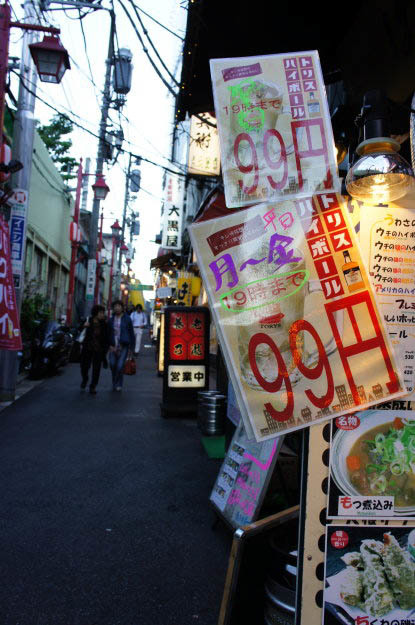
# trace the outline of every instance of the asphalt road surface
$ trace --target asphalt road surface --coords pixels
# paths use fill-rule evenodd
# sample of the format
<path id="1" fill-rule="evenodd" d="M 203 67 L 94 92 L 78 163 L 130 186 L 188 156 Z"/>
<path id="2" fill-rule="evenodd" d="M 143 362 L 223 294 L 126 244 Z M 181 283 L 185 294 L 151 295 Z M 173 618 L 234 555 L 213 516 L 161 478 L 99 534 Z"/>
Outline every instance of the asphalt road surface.
<path id="1" fill-rule="evenodd" d="M 102 371 L 96 397 L 80 390 L 79 364 L 68 365 L 59 376 L 45 380 L 0 413 L 0 625 L 215 625 L 217 621 L 232 537 L 222 525 L 212 529 L 215 516 L 209 505 L 209 495 L 221 462 L 208 458 L 202 446 L 194 418 L 161 419 L 159 408 L 162 383 L 155 370 L 154 349 L 145 346 L 150 341 L 145 337 L 138 361 L 137 376 L 126 377 L 122 394 L 111 391 L 110 371 Z"/>

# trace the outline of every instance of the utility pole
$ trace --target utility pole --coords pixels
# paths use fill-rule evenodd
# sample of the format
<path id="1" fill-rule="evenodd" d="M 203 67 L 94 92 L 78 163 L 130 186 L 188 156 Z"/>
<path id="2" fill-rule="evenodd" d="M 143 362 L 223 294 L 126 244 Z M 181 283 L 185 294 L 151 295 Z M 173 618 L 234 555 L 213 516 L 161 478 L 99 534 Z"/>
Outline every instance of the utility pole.
<path id="1" fill-rule="evenodd" d="M 35 41 L 36 33 L 24 30 L 22 44 L 22 55 L 20 69 L 21 82 L 19 86 L 18 101 L 18 108 L 14 124 L 14 130 L 12 154 L 13 159 L 17 159 L 23 164 L 23 168 L 12 177 L 12 188 L 24 189 L 26 198 L 25 205 L 26 217 L 24 221 L 23 241 L 26 241 L 28 201 L 28 195 L 30 184 L 35 125 L 34 114 L 37 73 L 30 54 L 29 44 Z M 18 363 L 16 351 L 0 351 L 0 400 L 7 401 L 14 401 L 17 376 L 17 367 Z M 24 21 L 29 21 L 37 24 L 37 16 L 31 0 L 26 0 L 23 6 L 24 10 Z M 15 282 L 16 303 L 18 310 L 20 310 L 23 291 L 24 270 L 21 270 L 20 280 Z M 25 84 L 29 87 L 30 92 L 25 88 Z M 0 85 L 1 90 L 5 87 Z"/>
<path id="2" fill-rule="evenodd" d="M 101 119 L 99 129 L 99 134 L 96 169 L 96 182 L 103 172 L 105 138 L 110 101 L 110 91 L 111 69 L 113 63 L 114 51 L 115 16 L 113 10 L 110 10 L 111 22 L 108 51 L 106 63 L 106 70 L 101 111 Z M 91 285 L 92 295 L 87 293 L 86 310 L 86 316 L 89 316 L 94 302 L 95 285 L 96 277 L 96 260 L 97 248 L 98 226 L 100 207 L 100 200 L 94 197 L 90 224 L 89 241 L 88 270 L 88 281 Z"/>
<path id="3" fill-rule="evenodd" d="M 122 224 L 121 237 L 121 242 L 124 242 L 125 232 L 127 213 L 127 209 L 129 198 L 129 192 L 130 178 L 132 157 L 131 152 L 129 156 L 128 167 L 126 176 L 125 191 L 124 203 Z M 118 268 L 119 276 L 121 276 L 122 258 L 121 248 L 120 246 L 118 264 Z"/>

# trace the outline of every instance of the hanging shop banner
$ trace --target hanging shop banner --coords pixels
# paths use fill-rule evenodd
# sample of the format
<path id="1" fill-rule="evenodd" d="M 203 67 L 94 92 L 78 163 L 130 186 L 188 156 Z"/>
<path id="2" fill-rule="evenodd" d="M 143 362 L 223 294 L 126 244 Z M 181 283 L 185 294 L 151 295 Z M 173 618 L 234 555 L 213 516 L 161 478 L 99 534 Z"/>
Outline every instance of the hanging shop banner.
<path id="1" fill-rule="evenodd" d="M 22 345 L 20 327 L 15 294 L 12 269 L 9 231 L 8 224 L 0 214 L 0 349 L 7 350 L 18 350 L 22 349 Z"/>
<path id="2" fill-rule="evenodd" d="M 385 323 L 399 362 L 403 363 L 404 381 L 408 392 L 413 392 L 415 385 L 415 240 L 415 209 L 399 208 L 395 206 L 383 207 L 366 206 L 361 209 L 361 228 L 360 241 L 370 276 Z"/>
<path id="3" fill-rule="evenodd" d="M 230 524 L 237 528 L 250 523 L 257 518 L 269 482 L 283 441 L 283 437 L 262 443 L 258 443 L 247 438 L 242 420 L 235 432 L 209 499 L 220 511 Z"/>
<path id="4" fill-rule="evenodd" d="M 162 232 L 162 248 L 168 250 L 181 249 L 182 245 L 182 228 L 183 214 L 184 192 L 184 182 L 181 176 L 168 174 L 166 182 L 166 198 L 163 209 Z"/>
<path id="5" fill-rule="evenodd" d="M 176 298 L 178 301 L 179 305 L 186 306 L 191 306 L 192 302 L 191 282 L 192 275 L 185 272 L 181 272 L 178 277 L 176 293 Z"/>
<path id="6" fill-rule="evenodd" d="M 226 202 L 228 207 L 237 207 L 257 203 L 310 195 L 318 191 L 340 191 L 330 118 L 319 58 L 317 51 L 303 52 L 240 58 L 214 59 L 210 61 L 216 115 L 219 133 Z"/>
<path id="7" fill-rule="evenodd" d="M 198 115 L 192 115 L 191 119 L 189 151 L 188 160 L 188 174 L 210 176 L 218 176 L 220 173 L 220 160 L 219 139 L 216 121 L 215 117 L 207 113 L 202 113 Z"/>
<path id="8" fill-rule="evenodd" d="M 379 402 L 373 389 L 379 387 L 383 398 L 396 398 L 406 394 L 368 279 L 346 209 L 339 194 L 329 193 L 299 200 L 260 205 L 217 219 L 194 224 L 189 228 L 193 246 L 196 252 L 230 374 L 247 431 L 251 429 L 258 442 L 326 419 L 366 408 Z"/>
<path id="9" fill-rule="evenodd" d="M 412 625 L 415 606 L 415 549 L 414 545 L 415 529 L 401 526 L 356 526 L 344 525 L 327 527 L 326 536 L 325 581 L 323 615 L 323 624 L 342 623 L 348 622 L 358 625 Z"/>

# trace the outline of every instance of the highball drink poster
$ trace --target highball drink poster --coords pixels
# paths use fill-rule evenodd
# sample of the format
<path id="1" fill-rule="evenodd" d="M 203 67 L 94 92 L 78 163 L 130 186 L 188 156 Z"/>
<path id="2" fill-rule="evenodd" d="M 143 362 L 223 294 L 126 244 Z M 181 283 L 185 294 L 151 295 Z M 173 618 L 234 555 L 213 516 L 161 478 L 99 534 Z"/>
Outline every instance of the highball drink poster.
<path id="1" fill-rule="evenodd" d="M 319 58 L 317 51 L 309 51 L 242 58 L 214 59 L 210 61 L 216 115 L 219 134 L 226 201 L 227 207 L 236 207 L 268 201 L 279 201 L 293 197 L 308 196 L 318 191 L 340 191 L 330 118 Z"/>
<path id="2" fill-rule="evenodd" d="M 193 224 L 189 229 L 230 374 L 247 430 L 260 441 L 307 426 L 322 420 L 360 410 L 390 398 L 404 396 L 406 392 L 373 295 L 346 209 L 339 194 L 325 193 L 306 198 L 256 206 L 218 219 Z"/>

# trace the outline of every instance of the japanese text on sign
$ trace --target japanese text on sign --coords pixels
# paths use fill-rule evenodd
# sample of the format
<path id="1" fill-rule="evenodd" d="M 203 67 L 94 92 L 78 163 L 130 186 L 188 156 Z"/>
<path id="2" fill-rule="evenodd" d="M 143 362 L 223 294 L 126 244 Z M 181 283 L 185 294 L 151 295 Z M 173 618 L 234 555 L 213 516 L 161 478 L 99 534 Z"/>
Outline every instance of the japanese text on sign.
<path id="1" fill-rule="evenodd" d="M 415 259 L 413 251 L 415 250 L 415 210 L 392 207 L 377 207 L 375 213 L 368 207 L 361 211 L 361 243 L 367 259 L 372 283 L 375 290 L 388 332 L 390 338 L 400 362 L 404 363 L 404 382 L 409 393 L 415 389 L 415 335 L 414 328 L 415 314 Z"/>
<path id="2" fill-rule="evenodd" d="M 210 61 L 216 114 L 219 132 L 226 201 L 227 206 L 234 207 L 266 201 L 276 201 L 291 197 L 305 195 L 324 190 L 339 190 L 334 153 L 334 144 L 318 53 L 312 52 L 229 59 L 215 59 Z"/>
<path id="3" fill-rule="evenodd" d="M 7 222 L 0 215 L 0 348 L 7 350 L 18 350 L 22 348 L 21 334 L 20 332 L 18 312 L 17 310 L 11 262 L 11 255 L 9 233 Z"/>
<path id="4" fill-rule="evenodd" d="M 262 205 L 212 221 L 195 224 L 190 228 L 192 240 L 224 345 L 233 384 L 239 390 L 245 425 L 253 430 L 258 441 L 334 416 L 350 413 L 369 404 L 367 397 L 373 388 L 380 389 L 375 397 L 391 397 L 404 395 L 401 380 L 377 310 L 353 231 L 339 196 L 333 193 L 324 193 L 312 197 L 270 205 Z M 255 224 L 246 240 L 242 234 L 237 242 L 227 236 L 230 231 L 244 233 L 243 223 Z"/>

